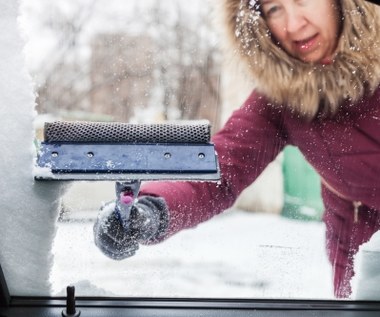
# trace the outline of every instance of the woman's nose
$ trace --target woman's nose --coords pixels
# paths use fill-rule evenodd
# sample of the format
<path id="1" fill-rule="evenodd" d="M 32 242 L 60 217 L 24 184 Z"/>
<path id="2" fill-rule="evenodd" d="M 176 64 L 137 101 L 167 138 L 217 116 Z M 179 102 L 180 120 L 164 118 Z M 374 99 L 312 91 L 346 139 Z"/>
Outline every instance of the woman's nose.
<path id="1" fill-rule="evenodd" d="M 305 17 L 300 10 L 291 10 L 287 15 L 286 31 L 292 34 L 296 33 L 301 30 L 306 24 L 307 23 Z"/>

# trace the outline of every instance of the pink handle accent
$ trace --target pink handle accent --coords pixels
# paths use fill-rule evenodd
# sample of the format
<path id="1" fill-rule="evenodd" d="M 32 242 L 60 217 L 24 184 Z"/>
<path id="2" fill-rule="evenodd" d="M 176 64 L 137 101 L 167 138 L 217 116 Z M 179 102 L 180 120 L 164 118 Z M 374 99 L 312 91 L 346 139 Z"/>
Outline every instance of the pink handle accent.
<path id="1" fill-rule="evenodd" d="M 127 193 L 122 193 L 120 196 L 120 201 L 125 204 L 130 204 L 132 203 L 134 199 L 133 196 Z"/>

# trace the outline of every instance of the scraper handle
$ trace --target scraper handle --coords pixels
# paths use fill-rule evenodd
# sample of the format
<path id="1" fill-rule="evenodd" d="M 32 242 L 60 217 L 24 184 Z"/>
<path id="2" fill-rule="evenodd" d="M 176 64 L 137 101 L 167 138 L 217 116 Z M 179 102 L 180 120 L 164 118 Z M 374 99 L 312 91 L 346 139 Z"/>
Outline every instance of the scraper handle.
<path id="1" fill-rule="evenodd" d="M 129 221 L 131 209 L 136 201 L 139 191 L 141 184 L 139 180 L 129 180 L 131 181 L 115 182 L 116 198 L 116 205 L 115 210 L 124 228 L 129 228 Z"/>

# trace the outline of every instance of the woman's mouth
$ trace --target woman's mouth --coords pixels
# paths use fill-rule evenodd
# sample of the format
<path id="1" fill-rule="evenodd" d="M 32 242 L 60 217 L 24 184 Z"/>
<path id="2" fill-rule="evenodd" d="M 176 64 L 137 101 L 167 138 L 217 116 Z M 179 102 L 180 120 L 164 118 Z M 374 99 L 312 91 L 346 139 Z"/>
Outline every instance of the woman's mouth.
<path id="1" fill-rule="evenodd" d="M 292 42 L 294 43 L 294 45 L 295 49 L 301 53 L 305 53 L 310 51 L 313 50 L 314 46 L 316 45 L 318 34 L 316 34 L 312 36 L 302 40 Z"/>

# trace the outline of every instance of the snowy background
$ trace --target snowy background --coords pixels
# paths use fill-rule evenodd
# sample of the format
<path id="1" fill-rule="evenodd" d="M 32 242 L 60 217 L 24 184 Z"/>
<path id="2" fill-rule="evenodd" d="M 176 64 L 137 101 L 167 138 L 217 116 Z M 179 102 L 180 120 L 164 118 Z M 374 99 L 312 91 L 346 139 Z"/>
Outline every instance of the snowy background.
<path id="1" fill-rule="evenodd" d="M 67 186 L 61 183 L 42 183 L 33 181 L 33 158 L 35 154 L 33 122 L 35 118 L 35 98 L 33 82 L 25 67 L 23 50 L 26 39 L 21 37 L 17 20 L 19 2 L 1 0 L 0 21 L 2 32 L 0 39 L 0 112 L 1 175 L 0 184 L 0 262 L 12 295 L 58 295 L 69 284 L 77 285 L 78 295 L 201 297 L 297 298 L 332 298 L 331 271 L 324 250 L 324 225 L 319 222 L 303 222 L 284 218 L 280 216 L 231 210 L 194 229 L 185 231 L 159 245 L 141 248 L 133 258 L 118 262 L 107 259 L 95 248 L 92 239 L 92 226 L 102 200 L 112 198 L 113 185 L 104 184 L 101 195 L 94 191 L 91 184 L 84 184 L 74 192 L 82 198 L 78 200 L 63 195 Z M 375 236 L 374 240 L 363 246 L 358 256 L 358 273 L 355 282 L 355 298 L 380 299 L 376 286 L 379 236 Z M 61 196 L 65 197 L 68 211 L 58 223 Z"/>
<path id="2" fill-rule="evenodd" d="M 158 245 L 145 247 L 141 247 L 134 257 L 119 262 L 108 259 L 97 250 L 92 241 L 92 219 L 71 220 L 60 224 L 54 246 L 55 261 L 52 276 L 54 292 L 60 293 L 66 285 L 73 283 L 77 285 L 78 294 L 91 295 L 98 295 L 172 297 L 273 298 L 286 298 L 321 299 L 332 298 L 331 277 L 330 267 L 326 258 L 323 245 L 324 235 L 324 226 L 319 222 L 300 222 L 283 218 L 275 215 L 255 214 L 237 210 L 230 210 L 195 228 L 180 233 Z"/>

